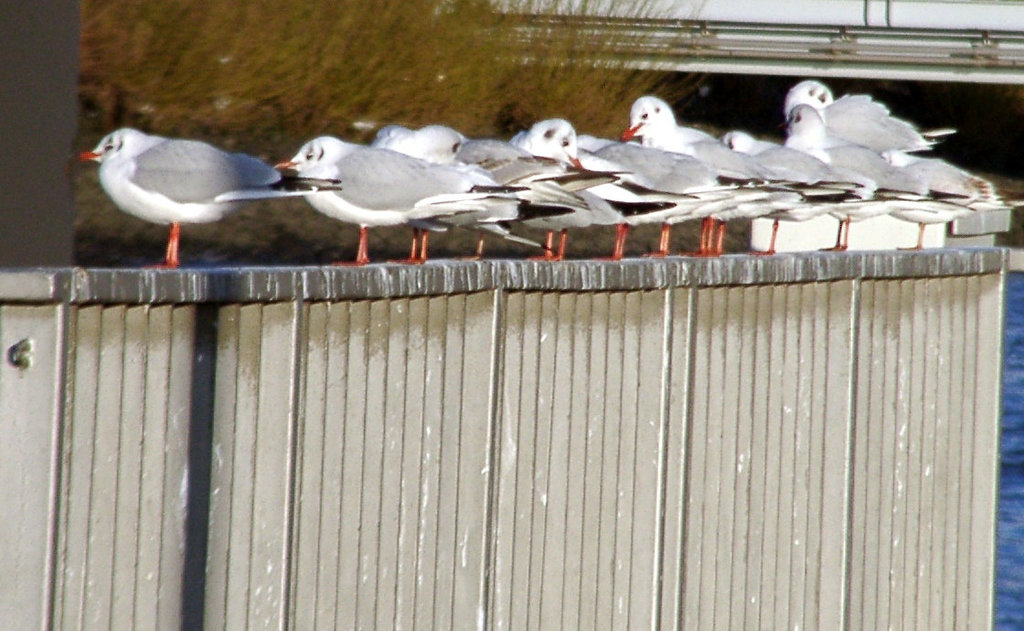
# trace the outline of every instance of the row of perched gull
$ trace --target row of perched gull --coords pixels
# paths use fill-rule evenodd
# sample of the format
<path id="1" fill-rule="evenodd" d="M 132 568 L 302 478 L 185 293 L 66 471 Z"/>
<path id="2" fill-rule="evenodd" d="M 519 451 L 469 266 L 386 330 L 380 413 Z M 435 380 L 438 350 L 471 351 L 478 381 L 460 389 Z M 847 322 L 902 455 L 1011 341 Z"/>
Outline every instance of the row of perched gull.
<path id="1" fill-rule="evenodd" d="M 172 225 L 163 267 L 178 267 L 179 223 L 216 221 L 250 200 L 303 196 L 314 209 L 330 217 L 359 226 L 358 249 L 352 265 L 369 263 L 368 228 L 404 224 L 414 229 L 409 262 L 425 262 L 429 232 L 459 227 L 480 233 L 477 255 L 482 256 L 484 235 L 537 246 L 543 260 L 563 259 L 569 230 L 594 226 L 614 227 L 616 238 L 611 259 L 622 258 L 630 226 L 661 224 L 661 239 L 654 255 L 669 256 L 670 228 L 677 222 L 701 219 L 702 227 L 697 256 L 719 256 L 727 221 L 765 217 L 775 221 L 767 254 L 774 253 L 778 223 L 830 215 L 840 220 L 835 249 L 846 249 L 851 222 L 886 214 L 919 225 L 918 250 L 927 224 L 948 222 L 960 215 L 1008 208 L 991 183 L 938 158 L 921 156 L 950 130 L 925 131 L 891 115 L 885 106 L 866 95 L 845 95 L 838 99 L 818 80 L 795 84 L 785 99 L 786 140 L 778 145 L 736 130 L 717 138 L 695 128 L 680 126 L 669 104 L 654 96 L 639 97 L 631 107 L 629 125 L 617 140 L 579 134 L 566 119 L 545 119 L 507 141 L 469 138 L 448 127 L 433 124 L 416 130 L 394 125 L 382 127 L 371 145 L 354 144 L 328 135 L 309 140 L 291 159 L 272 166 L 248 155 L 226 152 L 196 140 L 169 139 L 122 127 L 79 158 L 101 162 L 98 178 L 119 209 L 151 222 Z M 543 244 L 529 236 L 530 229 L 548 233 Z"/>

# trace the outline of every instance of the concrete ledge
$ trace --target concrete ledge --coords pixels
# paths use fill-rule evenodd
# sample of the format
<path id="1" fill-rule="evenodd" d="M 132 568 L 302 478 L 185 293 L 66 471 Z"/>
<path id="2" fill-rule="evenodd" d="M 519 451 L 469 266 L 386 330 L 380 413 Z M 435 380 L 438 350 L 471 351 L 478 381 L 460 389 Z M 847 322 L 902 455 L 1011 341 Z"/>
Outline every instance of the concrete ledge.
<path id="1" fill-rule="evenodd" d="M 1014 248 L 1016 249 L 1009 249 L 1007 257 L 1008 259 L 1008 271 L 1013 271 L 1015 272 L 1024 271 L 1024 249 Z"/>
<path id="2" fill-rule="evenodd" d="M 674 257 L 663 259 L 633 259 L 616 262 L 587 260 L 556 262 L 509 260 L 464 261 L 438 260 L 422 265 L 375 264 L 359 268 L 325 266 L 309 267 L 238 267 L 169 270 L 60 268 L 27 270 L 0 270 L 0 302 L 143 303 L 207 303 L 363 299 L 467 293 L 501 288 L 518 291 L 621 291 L 680 287 L 770 284 L 895 277 L 914 278 L 997 273 L 1005 270 L 1009 251 L 1002 248 L 963 248 L 912 252 L 890 251 L 833 253 L 813 252 L 788 253 L 767 257 L 748 255 L 728 255 L 713 259 Z M 1019 268 L 1024 269 L 1024 255 L 1014 254 Z"/>

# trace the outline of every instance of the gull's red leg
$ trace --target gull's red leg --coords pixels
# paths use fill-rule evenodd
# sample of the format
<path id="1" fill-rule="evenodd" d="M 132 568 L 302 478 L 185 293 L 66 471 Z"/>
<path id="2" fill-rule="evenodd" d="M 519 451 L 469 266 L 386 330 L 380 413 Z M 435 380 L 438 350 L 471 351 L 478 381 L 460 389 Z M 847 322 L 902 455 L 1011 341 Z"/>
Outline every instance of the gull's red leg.
<path id="1" fill-rule="evenodd" d="M 172 222 L 170 228 L 169 236 L 165 252 L 165 258 L 163 263 L 155 266 L 156 268 L 175 269 L 179 267 L 179 254 L 180 224 L 177 222 Z"/>
<path id="2" fill-rule="evenodd" d="M 340 261 L 332 263 L 332 265 L 341 266 L 361 266 L 369 263 L 368 250 L 368 226 L 360 226 L 359 231 L 359 238 L 356 255 L 354 261 Z"/>

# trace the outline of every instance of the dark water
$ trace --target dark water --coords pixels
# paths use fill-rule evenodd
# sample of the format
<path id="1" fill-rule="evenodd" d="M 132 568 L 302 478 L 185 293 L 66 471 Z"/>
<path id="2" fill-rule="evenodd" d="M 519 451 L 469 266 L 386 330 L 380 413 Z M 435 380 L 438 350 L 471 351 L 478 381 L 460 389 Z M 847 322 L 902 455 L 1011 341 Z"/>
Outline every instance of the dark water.
<path id="1" fill-rule="evenodd" d="M 1024 630 L 1024 274 L 1011 274 L 1008 281 L 1003 398 L 1003 412 L 999 506 L 996 614 L 996 628 L 1001 631 Z"/>

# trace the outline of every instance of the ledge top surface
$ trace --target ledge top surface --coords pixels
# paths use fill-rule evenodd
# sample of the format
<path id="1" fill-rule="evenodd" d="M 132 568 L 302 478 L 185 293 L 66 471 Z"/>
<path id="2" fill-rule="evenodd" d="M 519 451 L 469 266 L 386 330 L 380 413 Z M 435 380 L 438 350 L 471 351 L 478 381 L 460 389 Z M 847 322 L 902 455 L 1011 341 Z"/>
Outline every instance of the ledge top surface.
<path id="1" fill-rule="evenodd" d="M 346 300 L 439 295 L 503 289 L 513 291 L 622 291 L 655 290 L 679 287 L 701 287 L 822 282 L 850 279 L 924 278 L 998 273 L 1008 270 L 1009 250 L 1002 248 L 964 248 L 910 251 L 847 252 L 843 253 L 807 252 L 762 256 L 739 254 L 706 259 L 683 257 L 625 259 L 621 261 L 578 260 L 555 262 L 512 260 L 457 261 L 440 259 L 422 265 L 374 264 L 361 267 L 323 266 L 285 267 L 187 267 L 175 270 L 123 268 L 48 268 L 0 269 L 0 302 L 145 303 L 200 303 L 267 302 L 291 300 Z"/>

